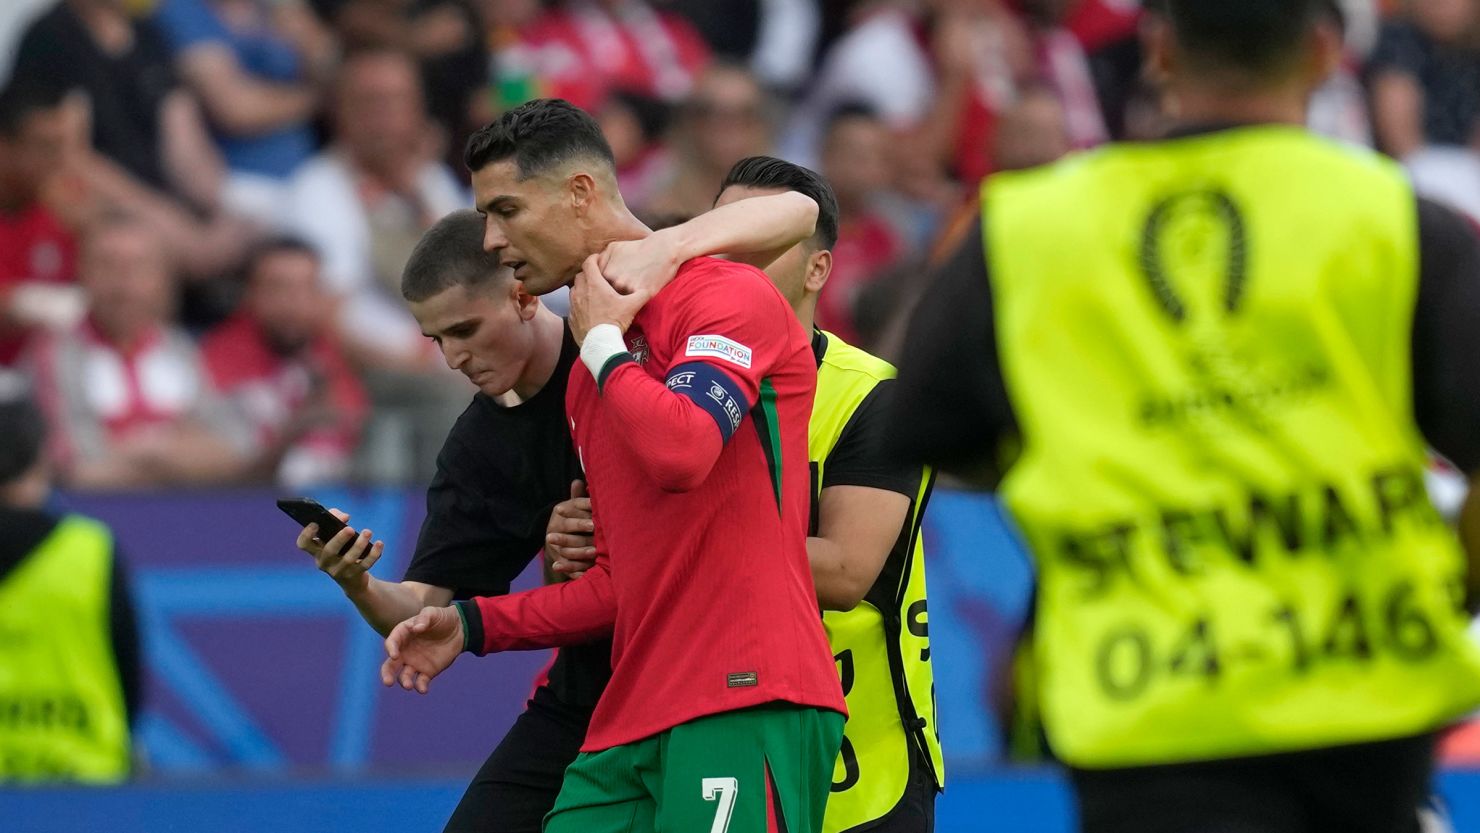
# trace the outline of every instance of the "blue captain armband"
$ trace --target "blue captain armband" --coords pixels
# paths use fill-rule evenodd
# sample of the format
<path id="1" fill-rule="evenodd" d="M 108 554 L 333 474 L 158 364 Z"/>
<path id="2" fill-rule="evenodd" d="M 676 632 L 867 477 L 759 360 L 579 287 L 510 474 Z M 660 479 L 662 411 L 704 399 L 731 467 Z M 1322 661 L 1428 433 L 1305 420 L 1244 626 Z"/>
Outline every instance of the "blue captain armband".
<path id="1" fill-rule="evenodd" d="M 750 406 L 743 393 L 737 390 L 737 385 L 725 372 L 707 362 L 690 362 L 671 369 L 665 383 L 670 390 L 688 398 L 708 413 L 714 418 L 720 430 L 723 442 L 727 442 L 739 427 Z"/>

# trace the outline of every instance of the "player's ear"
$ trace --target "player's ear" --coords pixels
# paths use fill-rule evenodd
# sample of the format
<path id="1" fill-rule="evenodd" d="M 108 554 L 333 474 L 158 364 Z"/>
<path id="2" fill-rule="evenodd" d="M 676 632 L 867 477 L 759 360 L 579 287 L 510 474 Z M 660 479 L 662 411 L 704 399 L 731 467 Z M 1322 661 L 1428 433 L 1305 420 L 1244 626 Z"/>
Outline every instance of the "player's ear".
<path id="1" fill-rule="evenodd" d="M 584 216 L 591 211 L 597 200 L 597 189 L 595 181 L 589 173 L 583 172 L 578 172 L 571 175 L 566 182 L 567 195 L 571 206 L 577 216 Z"/>
<path id="2" fill-rule="evenodd" d="M 528 321 L 533 319 L 539 308 L 540 301 L 538 297 L 527 292 L 522 281 L 511 281 L 511 288 L 512 297 L 521 320 Z"/>
<path id="3" fill-rule="evenodd" d="M 808 259 L 804 287 L 807 293 L 816 294 L 822 290 L 830 276 L 832 265 L 832 254 L 830 250 L 823 249 L 813 253 Z"/>

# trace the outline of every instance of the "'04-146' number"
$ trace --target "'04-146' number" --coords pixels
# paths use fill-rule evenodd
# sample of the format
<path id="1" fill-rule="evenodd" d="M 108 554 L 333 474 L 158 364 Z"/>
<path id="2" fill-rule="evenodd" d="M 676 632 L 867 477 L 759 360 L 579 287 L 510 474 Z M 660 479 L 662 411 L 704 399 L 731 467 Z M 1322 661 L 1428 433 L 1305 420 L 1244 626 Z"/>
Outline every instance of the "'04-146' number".
<path id="1" fill-rule="evenodd" d="M 1416 589 L 1410 581 L 1399 582 L 1382 598 L 1377 622 L 1372 621 L 1370 612 L 1356 593 L 1344 594 L 1320 635 L 1308 633 L 1308 624 L 1296 608 L 1287 604 L 1270 611 L 1266 619 L 1276 639 L 1288 643 L 1292 673 L 1305 673 L 1321 661 L 1366 661 L 1384 649 L 1404 661 L 1419 661 L 1431 655 L 1439 643 L 1433 623 L 1415 601 Z M 1100 642 L 1095 657 L 1097 679 L 1104 694 L 1115 700 L 1132 700 L 1142 695 L 1161 671 L 1172 677 L 1198 676 L 1214 683 L 1231 663 L 1268 661 L 1273 653 L 1260 644 L 1220 646 L 1210 616 L 1198 617 L 1164 655 L 1157 650 L 1150 632 L 1142 626 L 1131 625 L 1110 631 Z"/>

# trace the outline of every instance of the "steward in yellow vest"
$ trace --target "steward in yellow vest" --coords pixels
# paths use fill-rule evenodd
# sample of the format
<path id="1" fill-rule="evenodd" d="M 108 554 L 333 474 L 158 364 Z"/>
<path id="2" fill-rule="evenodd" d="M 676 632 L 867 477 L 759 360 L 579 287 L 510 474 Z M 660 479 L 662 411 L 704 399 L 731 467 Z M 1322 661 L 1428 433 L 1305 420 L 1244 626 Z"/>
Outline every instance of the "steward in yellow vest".
<path id="1" fill-rule="evenodd" d="M 935 797 L 944 782 L 929 649 L 924 560 L 919 528 L 934 478 L 929 468 L 895 464 L 883 457 L 882 420 L 894 393 L 894 369 L 888 363 L 817 329 L 812 342 L 820 371 L 809 434 L 813 487 L 813 510 L 808 550 L 824 620 L 850 710 L 822 828 L 828 833 L 860 829 L 885 833 L 925 833 L 933 827 Z M 756 157 L 738 162 L 726 179 L 717 204 L 795 189 L 819 204 L 817 233 L 769 264 L 766 270 L 806 326 L 812 328 L 817 296 L 827 278 L 837 234 L 837 200 L 824 180 L 809 170 L 774 158 Z"/>
<path id="2" fill-rule="evenodd" d="M 1042 169 L 992 178 L 983 186 L 981 230 L 946 267 L 912 321 L 890 439 L 906 457 L 988 480 L 1000 473 L 999 492 L 1036 559 L 1039 581 L 1033 649 L 1045 729 L 1054 752 L 1073 767 L 1084 830 L 1409 830 L 1430 778 L 1433 733 L 1480 703 L 1480 654 L 1466 636 L 1465 596 L 1478 586 L 1452 531 L 1441 522 L 1424 492 L 1425 440 L 1473 476 L 1480 464 L 1480 253 L 1462 219 L 1416 198 L 1397 165 L 1374 154 L 1329 143 L 1303 131 L 1305 101 L 1341 53 L 1327 5 L 1317 0 L 1172 0 L 1151 49 L 1186 128 L 1165 141 L 1103 148 Z M 1480 503 L 1471 499 L 1466 521 L 1474 530 Z"/>
<path id="3" fill-rule="evenodd" d="M 129 715 L 138 693 L 137 647 L 131 608 L 115 557 L 112 535 L 102 523 L 74 515 L 58 518 L 40 510 L 50 488 L 40 456 L 44 434 L 41 418 L 10 377 L 0 379 L 0 783 L 59 782 L 113 783 L 123 781 L 130 772 Z"/>

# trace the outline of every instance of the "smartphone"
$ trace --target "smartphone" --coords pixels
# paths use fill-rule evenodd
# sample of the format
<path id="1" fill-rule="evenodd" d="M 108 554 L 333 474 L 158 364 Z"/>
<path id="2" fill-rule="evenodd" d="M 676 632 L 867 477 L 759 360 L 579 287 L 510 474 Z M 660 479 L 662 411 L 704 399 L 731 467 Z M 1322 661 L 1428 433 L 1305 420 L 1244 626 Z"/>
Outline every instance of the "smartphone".
<path id="1" fill-rule="evenodd" d="M 276 501 L 278 508 L 304 527 L 312 523 L 318 525 L 318 531 L 315 537 L 321 543 L 326 543 L 347 526 L 316 501 L 310 498 L 301 497 L 280 499 Z"/>

